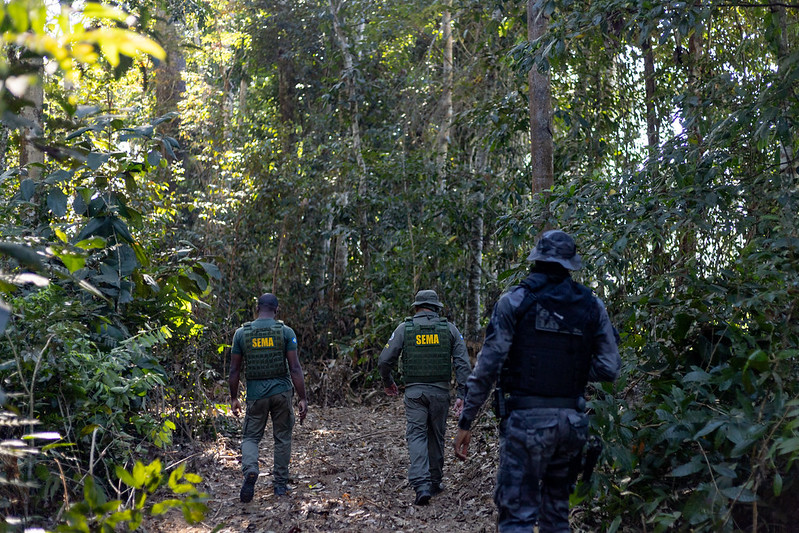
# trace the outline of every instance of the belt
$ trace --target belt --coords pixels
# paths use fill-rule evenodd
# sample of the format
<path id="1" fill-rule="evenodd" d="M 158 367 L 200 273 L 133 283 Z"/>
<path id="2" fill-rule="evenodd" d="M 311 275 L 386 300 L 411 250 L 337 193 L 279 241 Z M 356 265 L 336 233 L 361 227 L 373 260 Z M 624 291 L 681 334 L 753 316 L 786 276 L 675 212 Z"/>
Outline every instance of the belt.
<path id="1" fill-rule="evenodd" d="M 585 408 L 585 401 L 583 397 L 574 398 L 556 397 L 530 396 L 512 396 L 507 399 L 506 405 L 509 410 L 540 408 L 556 408 L 573 409 L 582 412 Z"/>

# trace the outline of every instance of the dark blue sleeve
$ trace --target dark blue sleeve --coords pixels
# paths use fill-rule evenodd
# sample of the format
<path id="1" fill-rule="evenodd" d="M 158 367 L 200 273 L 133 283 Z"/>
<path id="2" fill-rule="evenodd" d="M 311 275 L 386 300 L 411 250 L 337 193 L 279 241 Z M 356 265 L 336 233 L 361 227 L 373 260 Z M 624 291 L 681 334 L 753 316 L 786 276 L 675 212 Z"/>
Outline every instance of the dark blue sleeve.
<path id="1" fill-rule="evenodd" d="M 467 393 L 463 409 L 458 424 L 459 428 L 469 430 L 478 412 L 490 393 L 500 373 L 512 343 L 514 334 L 516 319 L 516 311 L 524 297 L 524 290 L 519 287 L 515 287 L 501 297 L 495 307 L 487 329 L 485 341 L 482 349 L 478 356 L 476 365 L 467 382 Z"/>
<path id="2" fill-rule="evenodd" d="M 618 377 L 621 367 L 621 360 L 616 339 L 616 335 L 603 302 L 598 298 L 595 299 L 600 309 L 599 326 L 594 342 L 594 355 L 592 359 L 588 377 L 589 381 L 613 381 Z"/>

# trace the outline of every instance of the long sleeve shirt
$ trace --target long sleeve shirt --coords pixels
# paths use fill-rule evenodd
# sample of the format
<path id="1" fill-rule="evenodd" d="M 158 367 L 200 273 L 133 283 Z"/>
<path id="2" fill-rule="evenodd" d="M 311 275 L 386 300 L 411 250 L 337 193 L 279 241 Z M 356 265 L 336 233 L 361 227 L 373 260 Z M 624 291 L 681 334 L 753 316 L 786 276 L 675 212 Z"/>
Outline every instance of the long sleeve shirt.
<path id="1" fill-rule="evenodd" d="M 405 324 L 403 321 L 394 331 L 380 354 L 378 361 L 378 367 L 384 386 L 388 387 L 395 383 L 393 376 L 393 370 L 403 349 L 405 330 Z M 458 384 L 458 397 L 463 398 L 465 394 L 465 385 L 471 371 L 471 367 L 465 343 L 461 334 L 456 326 L 448 321 L 451 344 L 451 351 L 456 380 Z M 449 382 L 438 382 L 436 383 L 406 383 L 406 394 L 420 393 L 426 389 L 435 389 L 449 391 Z M 439 314 L 432 311 L 423 310 L 414 315 L 413 319 L 424 324 L 435 324 L 439 319 Z"/>
<path id="2" fill-rule="evenodd" d="M 525 289 L 521 286 L 514 286 L 500 298 L 494 309 L 486 334 L 485 341 L 474 370 L 467 382 L 467 394 L 459 421 L 459 428 L 469 430 L 480 408 L 487 398 L 500 374 L 512 344 L 516 327 L 516 312 L 525 296 Z M 594 296 L 600 310 L 599 325 L 593 344 L 593 352 L 588 377 L 589 381 L 613 381 L 618 377 L 621 367 L 621 361 L 613 328 L 604 305 L 598 297 Z"/>

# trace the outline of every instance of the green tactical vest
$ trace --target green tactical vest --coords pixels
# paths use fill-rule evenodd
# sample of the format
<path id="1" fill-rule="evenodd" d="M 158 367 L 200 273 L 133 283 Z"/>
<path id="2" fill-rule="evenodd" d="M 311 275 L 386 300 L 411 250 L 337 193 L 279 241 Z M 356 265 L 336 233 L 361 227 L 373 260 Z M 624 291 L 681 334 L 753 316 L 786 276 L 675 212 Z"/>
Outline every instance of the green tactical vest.
<path id="1" fill-rule="evenodd" d="M 288 367 L 284 351 L 283 322 L 278 322 L 273 326 L 262 328 L 252 328 L 252 322 L 243 323 L 243 347 L 245 352 L 246 376 L 247 380 L 259 380 L 283 377 L 288 375 Z"/>
<path id="2" fill-rule="evenodd" d="M 406 318 L 402 359 L 400 369 L 405 383 L 422 383 L 449 382 L 451 378 L 452 367 L 450 332 L 446 318 L 440 318 L 437 323 L 426 325 L 415 323 L 412 318 Z"/>

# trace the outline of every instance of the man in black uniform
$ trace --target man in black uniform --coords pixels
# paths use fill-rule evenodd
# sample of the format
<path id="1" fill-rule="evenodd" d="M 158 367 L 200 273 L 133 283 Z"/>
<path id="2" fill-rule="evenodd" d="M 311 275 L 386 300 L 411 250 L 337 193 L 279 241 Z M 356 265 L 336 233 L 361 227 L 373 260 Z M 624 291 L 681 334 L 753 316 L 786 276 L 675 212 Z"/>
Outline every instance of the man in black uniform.
<path id="1" fill-rule="evenodd" d="M 532 532 L 537 521 L 540 533 L 569 532 L 569 463 L 581 453 L 587 438 L 588 423 L 583 396 L 587 381 L 614 381 L 619 375 L 621 363 L 614 331 L 603 303 L 588 288 L 573 281 L 568 271 L 582 268 L 573 238 L 559 229 L 545 232 L 527 259 L 536 263 L 526 279 L 503 295 L 495 307 L 477 364 L 467 383 L 467 392 L 455 442 L 455 455 L 462 460 L 467 458 L 473 420 L 497 379 L 507 411 L 500 422 L 500 462 L 494 499 L 498 509 L 499 532 Z"/>
<path id="2" fill-rule="evenodd" d="M 415 314 L 412 318 L 408 318 L 396 328 L 380 355 L 378 363 L 386 394 L 393 396 L 398 395 L 398 388 L 392 376 L 392 368 L 402 353 L 401 370 L 406 386 L 404 400 L 406 415 L 406 438 L 408 446 L 410 463 L 408 473 L 409 481 L 416 493 L 414 501 L 415 505 L 427 505 L 432 497 L 442 491 L 442 481 L 444 458 L 444 442 L 447 414 L 450 402 L 450 383 L 453 367 L 458 385 L 458 393 L 455 405 L 456 417 L 462 407 L 465 382 L 471 370 L 466 347 L 462 336 L 454 324 L 438 316 L 443 306 L 434 290 L 420 290 L 413 303 Z"/>

